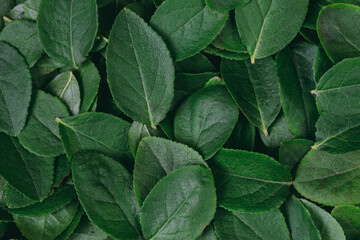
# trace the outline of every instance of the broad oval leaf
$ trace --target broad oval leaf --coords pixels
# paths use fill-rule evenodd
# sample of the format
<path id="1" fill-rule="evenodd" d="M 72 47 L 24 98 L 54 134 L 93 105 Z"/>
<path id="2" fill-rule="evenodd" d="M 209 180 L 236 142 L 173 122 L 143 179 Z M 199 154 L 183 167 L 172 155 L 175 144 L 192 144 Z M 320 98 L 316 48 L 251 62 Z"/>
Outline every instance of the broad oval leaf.
<path id="1" fill-rule="evenodd" d="M 58 117 L 65 117 L 69 116 L 68 108 L 56 97 L 39 90 L 36 93 L 32 108 L 25 127 L 19 136 L 19 139 L 22 145 L 31 152 L 41 156 L 50 157 L 55 157 L 61 155 L 64 151 L 55 119 Z"/>
<path id="2" fill-rule="evenodd" d="M 300 199 L 303 205 L 309 212 L 316 227 L 319 229 L 320 233 L 322 239 L 335 240 L 346 240 L 343 229 L 342 228 L 336 220 L 327 212 L 323 209 L 311 202 L 304 199 Z"/>
<path id="3" fill-rule="evenodd" d="M 230 136 L 238 119 L 239 112 L 236 104 L 224 86 L 219 85 L 206 87 L 198 91 L 185 100 L 179 108 L 176 113 L 174 121 L 174 129 L 175 139 L 180 142 L 184 143 L 198 151 L 203 157 L 206 160 L 212 157 L 222 146 Z"/>
<path id="4" fill-rule="evenodd" d="M 97 31 L 98 23 L 97 5 L 95 0 L 66 0 L 60 2 L 56 0 L 48 0 L 44 1 L 41 1 L 37 18 L 39 37 L 46 53 L 51 57 L 60 62 L 72 67 L 77 68 L 85 60 L 93 45 Z"/>
<path id="5" fill-rule="evenodd" d="M 289 171 L 272 158 L 262 154 L 237 150 L 221 149 L 208 163 L 212 170 L 214 175 L 216 185 L 218 200 L 218 205 L 232 211 L 254 213 L 265 212 L 278 207 L 284 202 L 289 192 L 289 187 L 292 183 Z"/>
<path id="6" fill-rule="evenodd" d="M 69 108 L 71 112 L 73 115 L 77 115 L 79 112 L 81 98 L 80 100 L 80 92 L 79 85 L 74 75 L 71 71 L 69 71 L 60 74 L 53 79 L 45 88 L 45 92 L 46 91 L 54 95 L 59 97 Z"/>
<path id="7" fill-rule="evenodd" d="M 0 131 L 12 136 L 15 136 L 19 134 L 25 125 L 26 118 L 31 99 L 32 83 L 28 65 L 27 64 L 25 59 L 15 48 L 8 44 L 0 41 L 0 73 L 1 71 L 0 80 Z"/>
<path id="8" fill-rule="evenodd" d="M 360 238 L 360 208 L 355 206 L 347 205 L 343 206 L 340 206 L 336 207 L 332 210 L 331 214 L 337 221 L 340 224 L 344 231 L 346 236 L 346 239 L 351 240 L 356 240 Z"/>
<path id="9" fill-rule="evenodd" d="M 360 152 L 358 151 L 341 154 L 331 154 L 321 151 L 311 150 L 301 161 L 297 169 L 296 176 L 294 182 L 294 186 L 297 191 L 305 197 L 317 202 L 327 205 L 333 206 L 345 204 L 360 204 Z"/>
<path id="10" fill-rule="evenodd" d="M 309 0 L 289 0 L 285 1 L 281 0 L 251 0 L 249 3 L 243 6 L 236 8 L 235 15 L 237 25 L 241 40 L 246 47 L 251 57 L 251 60 L 254 64 L 256 59 L 264 58 L 274 54 L 282 49 L 293 40 L 299 31 L 305 19 L 308 8 Z"/>
<path id="11" fill-rule="evenodd" d="M 89 112 L 90 113 L 85 113 L 72 117 L 57 120 L 62 141 L 64 146 L 65 151 L 69 159 L 70 159 L 78 152 L 86 150 L 94 150 L 105 154 L 125 164 L 129 164 L 133 162 L 128 140 L 128 132 L 131 124 L 121 119 L 111 115 L 103 113 Z"/>
<path id="12" fill-rule="evenodd" d="M 250 122 L 262 130 L 266 136 L 268 133 L 268 129 L 280 111 L 281 106 L 279 93 L 278 80 L 275 63 L 273 59 L 269 57 L 258 61 L 256 64 L 251 64 L 247 61 L 232 61 L 223 59 L 221 63 L 221 72 L 227 87 L 243 113 Z"/>
<path id="13" fill-rule="evenodd" d="M 164 119 L 170 108 L 173 97 L 174 87 L 174 68 L 170 54 L 163 40 L 138 16 L 130 10 L 124 9 L 118 14 L 111 32 L 107 53 L 107 64 L 108 80 L 111 92 L 117 105 L 123 112 L 134 120 L 141 122 L 150 126 L 155 129 L 157 124 Z"/>
<path id="14" fill-rule="evenodd" d="M 153 137 L 146 137 L 141 142 L 138 149 L 135 160 L 134 175 L 134 185 L 135 197 L 140 206 L 142 205 L 145 199 L 154 187 L 161 179 L 180 167 L 191 165 L 200 165 L 207 166 L 203 159 L 197 152 L 186 146 L 169 140 Z"/>
<path id="15" fill-rule="evenodd" d="M 277 209 L 270 211 L 272 212 L 257 214 L 242 213 L 232 212 L 228 211 L 222 208 L 218 208 L 216 213 L 214 222 L 215 230 L 220 240 L 227 240 L 231 239 L 236 240 L 248 239 L 257 240 L 272 240 L 277 239 L 286 240 L 290 240 L 290 235 L 286 224 L 285 219 L 281 212 Z"/>
<path id="16" fill-rule="evenodd" d="M 281 144 L 279 150 L 279 162 L 284 166 L 290 171 L 292 171 L 306 154 L 310 149 L 314 142 L 306 139 L 291 139 L 293 140 L 286 141 Z"/>
<path id="17" fill-rule="evenodd" d="M 204 227 L 210 223 L 214 216 L 216 208 L 216 197 L 213 177 L 210 170 L 200 166 L 185 166 L 174 171 L 162 179 L 154 188 L 147 197 L 141 210 L 141 224 L 145 239 L 162 239 L 166 240 L 185 239 L 195 239 L 200 236 Z"/>
<path id="18" fill-rule="evenodd" d="M 350 4 L 338 3 L 340 4 L 332 4 L 325 7 L 320 11 L 317 22 L 317 29 L 319 38 L 326 52 L 332 61 L 336 63 L 346 58 L 356 57 L 360 56 L 360 43 L 359 39 L 360 29 L 354 26 L 360 25 L 360 7 Z"/>
<path id="19" fill-rule="evenodd" d="M 23 194 L 34 200 L 43 200 L 49 194 L 53 182 L 54 170 L 54 158 L 48 158 L 37 156 L 25 150 L 16 138 L 9 137 L 2 133 L 0 133 L 0 166 L 1 164 L 0 174 L 6 181 Z"/>
<path id="20" fill-rule="evenodd" d="M 139 215 L 139 209 L 135 200 L 132 185 L 132 177 L 126 169 L 121 164 L 106 156 L 96 152 L 80 152 L 73 157 L 72 162 L 72 169 L 74 184 L 77 193 L 81 204 L 90 220 L 101 229 L 113 237 L 119 239 L 138 239 L 141 234 L 140 225 L 138 221 Z"/>
<path id="21" fill-rule="evenodd" d="M 221 14 L 219 13 L 212 13 L 206 4 L 204 0 L 168 0 L 161 4 L 157 9 L 151 19 L 150 24 L 164 39 L 172 53 L 176 61 L 182 60 L 192 56 L 198 53 L 211 43 L 220 32 L 224 26 L 228 17 L 228 13 Z"/>
<path id="22" fill-rule="evenodd" d="M 206 0 L 206 4 L 208 5 L 210 9 L 216 12 L 227 12 L 237 7 L 247 4 L 250 1 L 248 0 Z"/>
<path id="23" fill-rule="evenodd" d="M 283 211 L 288 224 L 292 239 L 295 240 L 302 240 L 307 239 L 316 240 L 320 240 L 322 239 L 319 231 L 315 225 L 314 221 L 313 221 L 309 212 L 304 206 L 301 201 L 293 196 L 291 196 L 285 203 L 283 207 Z"/>

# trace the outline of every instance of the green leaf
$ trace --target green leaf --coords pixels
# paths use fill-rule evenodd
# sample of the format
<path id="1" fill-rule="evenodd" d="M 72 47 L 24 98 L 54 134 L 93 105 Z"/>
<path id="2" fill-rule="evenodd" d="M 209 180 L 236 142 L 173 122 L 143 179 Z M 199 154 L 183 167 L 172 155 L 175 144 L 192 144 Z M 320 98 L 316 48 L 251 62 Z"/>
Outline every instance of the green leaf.
<path id="1" fill-rule="evenodd" d="M 281 212 L 277 209 L 271 211 L 267 213 L 256 214 L 242 213 L 231 212 L 226 210 L 222 208 L 218 208 L 215 217 L 215 223 L 214 221 L 215 230 L 220 240 L 238 239 L 267 240 L 281 239 L 284 240 L 290 240 L 290 236 L 286 224 L 285 219 Z"/>
<path id="2" fill-rule="evenodd" d="M 333 65 L 333 64 L 322 47 L 318 47 L 318 49 L 315 56 L 313 68 L 314 70 L 314 77 L 316 84 L 318 83 L 320 79 Z"/>
<path id="3" fill-rule="evenodd" d="M 240 113 L 238 121 L 231 135 L 224 146 L 227 148 L 234 149 L 246 150 L 250 151 L 253 149 L 255 142 L 255 127 L 246 119 L 244 115 Z"/>
<path id="4" fill-rule="evenodd" d="M 150 24 L 164 39 L 172 53 L 176 61 L 182 60 L 192 56 L 198 53 L 211 43 L 220 32 L 224 26 L 228 17 L 228 13 L 221 14 L 219 13 L 212 13 L 206 4 L 204 0 L 194 0 L 190 1 L 184 0 L 168 0 L 163 2 L 157 9 L 151 19 Z"/>
<path id="5" fill-rule="evenodd" d="M 68 159 L 66 155 L 61 155 L 55 159 L 55 174 L 53 186 L 57 187 L 61 185 L 64 179 L 71 174 L 71 164 L 69 159 Z"/>
<path id="6" fill-rule="evenodd" d="M 19 136 L 19 139 L 22 145 L 31 152 L 41 156 L 50 157 L 55 157 L 64 153 L 59 133 L 55 119 L 58 117 L 65 117 L 70 116 L 66 106 L 62 103 L 60 99 L 42 91 L 38 90 L 35 94 L 31 113 L 28 119 L 25 127 Z"/>
<path id="7" fill-rule="evenodd" d="M 320 240 L 322 239 L 319 231 L 316 227 L 307 208 L 306 209 L 300 200 L 292 196 L 285 203 L 283 207 L 284 214 L 290 230 L 292 239 L 295 240 L 302 240 L 307 239 L 316 240 Z M 328 238 L 323 238 L 326 239 Z"/>
<path id="8" fill-rule="evenodd" d="M 292 171 L 300 161 L 307 153 L 310 149 L 313 144 L 313 141 L 308 140 L 304 139 L 294 139 L 292 140 L 286 141 L 281 144 L 279 150 L 279 162 L 284 166 L 290 171 Z"/>
<path id="9" fill-rule="evenodd" d="M 45 215 L 55 211 L 68 204 L 74 199 L 76 195 L 73 186 L 65 186 L 60 188 L 54 193 L 44 200 L 44 201 L 36 203 L 32 205 L 22 208 L 9 209 L 10 213 L 22 216 L 32 217 L 36 217 Z"/>
<path id="10" fill-rule="evenodd" d="M 360 56 L 360 42 L 358 37 L 360 33 L 359 29 L 355 27 L 360 23 L 360 7 L 350 4 L 344 4 L 340 3 L 338 4 L 332 4 L 325 7 L 320 11 L 317 22 L 317 26 L 316 26 L 321 43 L 329 57 L 333 62 L 337 63 L 346 58 L 356 57 Z"/>
<path id="11" fill-rule="evenodd" d="M 204 88 L 198 91 L 185 100 L 179 108 L 176 113 L 174 121 L 174 129 L 175 139 L 180 142 L 184 143 L 198 151 L 203 157 L 206 160 L 212 157 L 222 146 L 230 136 L 238 119 L 239 112 L 237 106 L 224 86 L 217 85 Z"/>
<path id="12" fill-rule="evenodd" d="M 121 119 L 111 115 L 103 113 L 90 112 L 88 113 L 84 113 L 77 116 L 61 119 L 57 119 L 60 133 L 66 153 L 70 160 L 77 152 L 85 150 L 92 150 L 101 152 L 121 162 L 128 164 L 133 162 L 128 140 L 128 134 L 131 124 Z"/>
<path id="13" fill-rule="evenodd" d="M 218 204 L 220 206 L 233 211 L 254 213 L 265 212 L 278 207 L 284 202 L 289 192 L 289 187 L 292 183 L 289 171 L 272 158 L 262 154 L 237 150 L 222 149 L 215 155 L 209 163 L 214 175 L 217 190 Z"/>
<path id="14" fill-rule="evenodd" d="M 38 202 L 40 202 L 38 200 L 34 200 L 29 198 L 20 192 L 10 185 L 8 184 L 6 184 L 5 190 L 4 192 L 6 200 L 6 206 L 10 208 L 21 208 L 29 206 Z"/>
<path id="15" fill-rule="evenodd" d="M 134 176 L 134 184 L 135 197 L 140 206 L 142 205 L 145 199 L 157 183 L 163 178 L 171 173 L 171 172 L 184 166 L 193 165 L 200 165 L 207 166 L 203 159 L 197 152 L 186 146 L 166 139 L 151 137 L 146 137 L 141 142 L 135 159 Z"/>
<path id="16" fill-rule="evenodd" d="M 0 11 L 0 15 L 1 17 L 5 15 L 11 10 L 14 5 L 14 1 L 12 0 L 0 0 L 0 4 L 1 6 Z"/>
<path id="17" fill-rule="evenodd" d="M 80 240 L 82 239 L 87 240 L 102 240 L 106 239 L 107 235 L 101 230 L 91 223 L 85 215 L 84 214 L 80 222 L 75 230 L 69 237 L 67 240 Z"/>
<path id="18" fill-rule="evenodd" d="M 36 20 L 37 18 L 38 13 L 41 1 L 42 0 L 27 0 L 23 5 L 24 13 L 26 17 L 27 18 L 32 20 Z"/>
<path id="19" fill-rule="evenodd" d="M 14 136 L 19 134 L 23 128 L 25 124 L 28 108 L 30 103 L 32 86 L 29 68 L 23 56 L 19 54 L 17 50 L 5 42 L 0 42 L 0 83 L 1 81 L 0 90 L 0 132 L 4 132 L 9 135 Z"/>
<path id="20" fill-rule="evenodd" d="M 210 9 L 216 12 L 227 12 L 237 7 L 247 4 L 250 0 L 205 0 Z"/>
<path id="21" fill-rule="evenodd" d="M 56 0 L 41 1 L 37 19 L 38 28 L 40 40 L 46 53 L 57 61 L 76 68 L 85 60 L 94 43 L 98 25 L 97 5 L 95 0 L 68 0 L 60 3 Z"/>
<path id="22" fill-rule="evenodd" d="M 197 240 L 218 240 L 218 238 L 216 234 L 213 226 L 212 225 L 208 225 L 203 231 L 201 235 Z"/>
<path id="23" fill-rule="evenodd" d="M 304 199 L 301 199 L 302 204 L 306 207 L 310 214 L 316 226 L 320 232 L 321 237 L 322 239 L 335 240 L 346 240 L 343 229 L 342 228 L 336 220 L 327 212 L 321 208 L 314 204 Z"/>
<path id="24" fill-rule="evenodd" d="M 6 206 L 5 193 L 5 187 L 7 184 L 6 182 L 0 174 L 0 207 L 2 207 Z"/>
<path id="25" fill-rule="evenodd" d="M 217 70 L 216 69 L 212 63 L 205 56 L 201 54 L 197 54 L 191 57 L 175 63 L 175 68 L 177 73 L 199 73 L 210 72 L 214 72 Z"/>
<path id="26" fill-rule="evenodd" d="M 79 224 L 80 220 L 81 220 L 82 216 L 86 216 L 85 212 L 81 206 L 80 206 L 75 216 L 69 226 L 59 235 L 54 239 L 57 240 L 68 240 L 70 236 L 75 230 Z"/>
<path id="27" fill-rule="evenodd" d="M 150 126 L 155 129 L 157 124 L 164 119 L 170 107 L 173 98 L 174 84 L 174 67 L 168 50 L 162 39 L 138 16 L 130 10 L 124 9 L 119 14 L 116 19 L 109 39 L 109 43 L 107 51 L 107 64 L 108 80 L 111 92 L 117 105 L 123 112 L 134 120 L 141 122 Z"/>
<path id="28" fill-rule="evenodd" d="M 60 98 L 68 107 L 69 108 L 72 115 L 77 115 L 79 112 L 81 99 L 80 98 L 80 94 L 79 85 L 72 71 L 67 71 L 69 72 L 65 72 L 58 75 L 45 87 L 45 91 L 46 91 Z"/>
<path id="29" fill-rule="evenodd" d="M 19 191 L 30 198 L 36 200 L 42 200 L 47 196 L 50 191 L 53 179 L 54 171 L 54 158 L 47 158 L 38 156 L 31 153 L 24 149 L 16 138 L 9 137 L 2 133 L 0 133 L 0 166 L 1 164 L 0 174 L 6 181 Z"/>
<path id="30" fill-rule="evenodd" d="M 96 97 L 98 92 L 99 85 L 101 78 L 97 68 L 96 67 L 93 62 L 89 60 L 85 62 L 80 66 L 78 70 L 76 70 L 73 72 L 79 85 L 80 89 L 81 102 L 80 109 L 80 113 L 82 113 L 87 112 L 90 108 Z"/>
<path id="31" fill-rule="evenodd" d="M 308 8 L 309 0 L 304 0 L 300 1 L 296 0 L 289 0 L 285 1 L 281 0 L 251 0 L 249 3 L 243 6 L 236 8 L 235 13 L 236 22 L 241 40 L 248 50 L 252 63 L 255 63 L 255 59 L 265 58 L 278 52 L 291 42 L 299 31 L 305 18 Z"/>
<path id="32" fill-rule="evenodd" d="M 57 236 L 69 226 L 76 213 L 78 209 L 78 203 L 79 202 L 75 201 L 69 204 L 54 212 L 40 217 L 26 217 L 18 215 L 14 215 L 14 219 L 17 226 L 25 237 L 30 240 L 49 240 L 53 239 Z"/>
<path id="33" fill-rule="evenodd" d="M 213 219 L 216 208 L 216 197 L 214 184 L 212 175 L 210 170 L 200 166 L 185 166 L 174 171 L 160 181 L 150 193 L 146 199 L 141 210 L 141 224 L 145 239 L 164 239 L 168 240 L 177 239 L 195 239 L 200 236 L 202 231 L 205 227 Z"/>
<path id="34" fill-rule="evenodd" d="M 98 227 L 113 237 L 119 239 L 138 239 L 141 234 L 140 226 L 138 222 L 139 214 L 139 209 L 136 203 L 132 186 L 132 177 L 122 165 L 114 160 L 102 154 L 94 152 L 81 152 L 74 156 L 72 160 L 72 168 L 74 185 L 80 201 L 89 219 Z"/>
<path id="35" fill-rule="evenodd" d="M 351 240 L 356 240 L 360 238 L 360 208 L 358 207 L 352 206 L 348 205 L 350 206 L 339 206 L 333 209 L 331 213 L 331 214 L 339 223 L 342 227 L 346 236 L 346 239 Z"/>
<path id="36" fill-rule="evenodd" d="M 256 64 L 251 64 L 247 61 L 232 61 L 223 59 L 221 63 L 221 73 L 227 86 L 227 87 L 243 113 L 251 123 L 259 128 L 267 135 L 269 126 L 271 125 L 280 111 L 281 106 L 279 94 L 278 79 L 274 60 L 270 58 L 258 60 Z"/>
<path id="37" fill-rule="evenodd" d="M 310 93 L 315 87 L 313 68 L 315 56 L 318 48 L 316 46 L 306 42 L 296 42 L 283 50 L 276 55 L 276 61 L 279 84 L 280 98 L 285 118 L 291 131 L 296 137 L 303 138 L 309 137 L 312 138 L 315 131 L 315 125 L 318 115 L 314 97 Z"/>
<path id="38" fill-rule="evenodd" d="M 341 154 L 330 154 L 326 152 L 311 150 L 301 161 L 297 169 L 294 185 L 295 189 L 303 196 L 314 201 L 327 205 L 334 206 L 344 204 L 360 204 L 360 152 L 358 151 Z"/>
<path id="39" fill-rule="evenodd" d="M 316 30 L 316 24 L 319 13 L 322 8 L 327 5 L 332 1 L 330 0 L 310 0 L 309 2 L 309 6 L 306 18 L 303 24 L 303 27 L 308 28 L 306 29 Z"/>
<path id="40" fill-rule="evenodd" d="M 21 54 L 25 57 L 30 67 L 32 67 L 36 62 L 43 54 L 43 49 L 38 36 L 36 24 L 35 22 L 24 20 L 15 20 L 10 23 L 4 28 L 0 34 L 0 40 L 7 42 L 18 49 Z"/>
<path id="41" fill-rule="evenodd" d="M 247 59 L 249 58 L 248 54 L 243 53 L 239 53 L 225 50 L 218 48 L 212 45 L 208 45 L 204 50 L 205 53 L 216 56 L 226 59 L 233 60 L 242 60 Z"/>
<path id="42" fill-rule="evenodd" d="M 7 210 L 0 208 L 0 223 L 7 222 L 12 222 L 14 221 L 12 216 Z"/>
<path id="43" fill-rule="evenodd" d="M 320 45 L 320 41 L 317 34 L 317 31 L 302 27 L 300 30 L 299 34 L 306 40 L 311 44 Z"/>
<path id="44" fill-rule="evenodd" d="M 9 227 L 9 223 L 0 223 L 0 237 L 3 237 L 5 233 L 8 229 Z"/>

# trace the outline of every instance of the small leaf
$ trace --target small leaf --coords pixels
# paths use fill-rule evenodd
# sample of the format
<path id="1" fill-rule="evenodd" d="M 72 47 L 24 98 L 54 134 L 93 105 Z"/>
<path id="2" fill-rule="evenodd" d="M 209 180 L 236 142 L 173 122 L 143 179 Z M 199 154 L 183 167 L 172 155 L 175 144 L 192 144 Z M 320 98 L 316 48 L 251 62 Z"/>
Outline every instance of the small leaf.
<path id="1" fill-rule="evenodd" d="M 238 119 L 238 108 L 224 86 L 215 85 L 204 88 L 195 93 L 185 100 L 179 108 L 176 113 L 174 121 L 174 129 L 175 139 L 199 151 L 205 160 L 210 158 L 219 150 L 229 137 Z"/>
<path id="2" fill-rule="evenodd" d="M 300 161 L 307 153 L 310 149 L 313 144 L 313 142 L 309 140 L 303 139 L 295 139 L 287 141 L 286 141 L 281 144 L 279 150 L 279 162 L 283 165 L 291 172 Z"/>
<path id="3" fill-rule="evenodd" d="M 151 26 L 164 38 L 176 61 L 179 61 L 190 57 L 198 53 L 211 43 L 220 32 L 224 26 L 228 17 L 228 13 L 221 14 L 217 13 L 212 13 L 206 4 L 204 0 L 167 0 L 157 8 L 150 21 Z"/>
<path id="4" fill-rule="evenodd" d="M 135 160 L 134 175 L 134 185 L 135 197 L 140 206 L 142 205 L 145 199 L 154 187 L 161 179 L 180 167 L 191 165 L 201 165 L 208 167 L 201 156 L 195 151 L 184 145 L 164 139 L 152 137 L 147 137 L 141 141 Z"/>
<path id="5" fill-rule="evenodd" d="M 217 189 L 218 205 L 225 208 L 233 211 L 254 213 L 265 212 L 278 207 L 284 202 L 289 192 L 289 187 L 292 183 L 290 174 L 286 168 L 282 166 L 272 158 L 268 156 L 256 153 L 237 150 L 232 150 L 222 149 L 208 162 L 213 172 Z"/>
<path id="6" fill-rule="evenodd" d="M 358 207 L 352 206 L 348 205 L 350 206 L 339 206 L 333 209 L 331 213 L 331 214 L 339 223 L 342 227 L 348 240 L 356 240 L 360 238 L 360 208 Z"/>
<path id="7" fill-rule="evenodd" d="M 360 204 L 360 152 L 358 151 L 341 154 L 330 154 L 326 152 L 311 150 L 301 161 L 297 169 L 296 176 L 294 182 L 294 186 L 297 191 L 305 197 L 317 202 L 327 205 L 334 206 L 344 204 Z"/>
<path id="8" fill-rule="evenodd" d="M 28 0 L 24 2 L 23 7 L 25 16 L 29 19 L 34 20 L 36 21 L 40 5 L 41 1 L 42 0 Z"/>
<path id="9" fill-rule="evenodd" d="M 122 165 L 114 160 L 102 154 L 94 152 L 79 152 L 72 160 L 72 168 L 74 184 L 77 193 L 81 204 L 84 208 L 87 215 L 92 222 L 101 229 L 113 237 L 119 239 L 138 239 L 141 234 L 140 226 L 138 222 L 139 214 L 139 209 L 136 203 L 132 186 L 132 177 Z"/>
<path id="10" fill-rule="evenodd" d="M 146 199 L 141 210 L 141 224 L 145 239 L 164 239 L 168 240 L 183 239 L 195 239 L 200 236 L 202 231 L 205 227 L 213 219 L 216 208 L 216 197 L 214 184 L 212 175 L 210 170 L 200 166 L 185 166 L 174 171 L 160 181 L 150 193 Z M 156 213 L 154 216 L 154 209 Z"/>
<path id="11" fill-rule="evenodd" d="M 155 129 L 157 124 L 164 119 L 170 107 L 173 98 L 174 84 L 174 67 L 168 50 L 164 42 L 142 19 L 130 10 L 124 9 L 118 15 L 116 19 L 109 39 L 109 43 L 107 51 L 107 67 L 109 87 L 117 105 L 123 112 L 134 120 L 141 122 L 150 126 Z"/>

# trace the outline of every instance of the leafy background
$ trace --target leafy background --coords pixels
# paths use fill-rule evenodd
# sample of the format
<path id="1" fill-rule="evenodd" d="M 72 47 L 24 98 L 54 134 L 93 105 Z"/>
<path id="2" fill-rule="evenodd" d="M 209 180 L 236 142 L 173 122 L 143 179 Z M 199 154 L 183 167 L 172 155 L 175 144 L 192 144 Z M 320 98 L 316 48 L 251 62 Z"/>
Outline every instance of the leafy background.
<path id="1" fill-rule="evenodd" d="M 247 239 L 360 240 L 360 27 L 360 2 L 355 0 L 56 0 L 0 0 L 0 149 L 0 239 L 201 239 L 212 240 Z"/>

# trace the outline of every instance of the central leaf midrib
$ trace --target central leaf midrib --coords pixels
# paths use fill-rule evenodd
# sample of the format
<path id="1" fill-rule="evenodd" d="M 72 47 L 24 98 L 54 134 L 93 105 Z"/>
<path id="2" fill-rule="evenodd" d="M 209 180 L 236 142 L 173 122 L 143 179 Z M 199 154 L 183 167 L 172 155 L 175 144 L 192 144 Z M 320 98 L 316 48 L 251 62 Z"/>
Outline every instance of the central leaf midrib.
<path id="1" fill-rule="evenodd" d="M 292 185 L 292 182 L 285 182 L 275 181 L 263 179 L 251 177 L 244 176 L 240 175 L 227 172 L 226 171 L 226 175 L 232 176 L 233 177 L 240 178 L 244 179 L 257 181 L 267 183 L 283 185 Z"/>
<path id="2" fill-rule="evenodd" d="M 70 85 L 71 82 L 73 78 L 72 76 L 73 76 L 72 72 L 70 70 L 69 74 L 69 78 L 67 82 L 64 87 L 64 88 L 61 93 L 59 97 L 62 98 L 65 92 Z"/>

